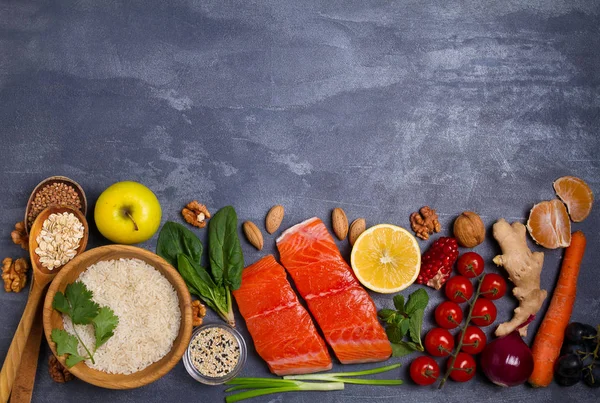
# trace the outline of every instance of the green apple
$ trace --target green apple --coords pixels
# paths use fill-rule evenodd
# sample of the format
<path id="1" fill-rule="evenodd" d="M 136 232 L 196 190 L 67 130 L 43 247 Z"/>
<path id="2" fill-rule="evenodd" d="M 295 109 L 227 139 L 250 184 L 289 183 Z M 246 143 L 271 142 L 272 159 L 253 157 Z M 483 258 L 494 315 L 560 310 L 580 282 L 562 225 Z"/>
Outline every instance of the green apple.
<path id="1" fill-rule="evenodd" d="M 143 242 L 151 238 L 158 229 L 160 225 L 162 212 L 160 204 L 154 193 L 147 187 L 139 183 L 131 181 L 122 181 L 109 186 L 99 197 L 95 206 L 94 219 L 97 227 L 102 235 L 113 242 L 123 244 L 131 244 Z"/>

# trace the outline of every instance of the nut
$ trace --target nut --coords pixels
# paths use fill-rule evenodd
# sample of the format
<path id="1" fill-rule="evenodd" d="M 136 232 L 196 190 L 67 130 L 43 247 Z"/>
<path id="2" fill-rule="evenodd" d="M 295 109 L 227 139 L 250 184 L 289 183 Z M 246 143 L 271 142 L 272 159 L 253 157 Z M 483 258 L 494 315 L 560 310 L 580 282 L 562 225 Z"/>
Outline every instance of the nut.
<path id="1" fill-rule="evenodd" d="M 260 230 L 253 222 L 249 221 L 245 221 L 242 227 L 244 233 L 250 244 L 252 244 L 256 249 L 261 250 L 263 246 L 263 238 L 262 234 Z"/>
<path id="2" fill-rule="evenodd" d="M 349 231 L 349 243 L 353 246 L 356 240 L 360 234 L 366 230 L 366 220 L 363 218 L 358 218 L 353 221 L 350 226 Z"/>
<path id="3" fill-rule="evenodd" d="M 14 261 L 9 256 L 2 261 L 2 273 L 1 277 L 4 282 L 4 288 L 6 292 L 20 292 L 25 287 L 27 280 L 26 274 L 29 268 L 28 261 L 24 258 L 19 258 Z"/>
<path id="4" fill-rule="evenodd" d="M 29 247 L 29 238 L 27 234 L 24 221 L 21 221 L 15 224 L 15 229 L 11 232 L 11 236 L 13 243 L 21 246 L 24 250 L 28 251 Z"/>
<path id="5" fill-rule="evenodd" d="M 199 300 L 195 300 L 191 302 L 192 312 L 192 325 L 195 327 L 200 326 L 203 322 L 203 318 L 206 314 L 206 308 Z"/>
<path id="6" fill-rule="evenodd" d="M 283 219 L 284 215 L 284 207 L 280 205 L 274 205 L 269 211 L 265 219 L 265 225 L 266 229 L 269 234 L 273 234 L 279 227 Z"/>
<path id="7" fill-rule="evenodd" d="M 181 212 L 183 216 L 185 221 L 189 224 L 195 226 L 199 228 L 204 228 L 206 225 L 206 219 L 210 219 L 211 215 L 207 208 L 204 204 L 201 204 L 195 200 L 190 202 L 183 208 Z"/>
<path id="8" fill-rule="evenodd" d="M 470 211 L 466 211 L 459 215 L 455 221 L 453 229 L 454 235 L 461 246 L 469 248 L 472 248 L 482 243 L 485 238 L 485 227 L 483 222 L 478 214 Z"/>
<path id="9" fill-rule="evenodd" d="M 60 383 L 64 383 L 74 379 L 74 375 L 72 375 L 68 369 L 61 364 L 55 356 L 51 354 L 49 358 L 48 365 L 49 373 L 51 377 L 55 382 Z"/>
<path id="10" fill-rule="evenodd" d="M 438 215 L 436 214 L 436 210 L 432 209 L 428 206 L 424 206 L 417 212 L 412 213 L 410 217 L 411 228 L 412 228 L 418 238 L 425 240 L 429 239 L 429 235 L 434 233 L 440 232 L 441 228 L 441 225 L 438 219 Z"/>
<path id="11" fill-rule="evenodd" d="M 339 240 L 345 239 L 348 233 L 348 222 L 347 217 L 344 211 L 340 208 L 335 208 L 332 212 L 332 227 L 335 234 Z"/>

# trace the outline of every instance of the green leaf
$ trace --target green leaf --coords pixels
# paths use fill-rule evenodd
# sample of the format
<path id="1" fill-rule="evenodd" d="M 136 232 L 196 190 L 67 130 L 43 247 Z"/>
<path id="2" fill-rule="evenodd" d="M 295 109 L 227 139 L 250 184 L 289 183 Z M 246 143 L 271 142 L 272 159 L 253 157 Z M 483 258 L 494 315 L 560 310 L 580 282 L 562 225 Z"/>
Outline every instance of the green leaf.
<path id="1" fill-rule="evenodd" d="M 378 315 L 382 320 L 387 322 L 388 320 L 396 315 L 396 311 L 391 309 L 381 309 L 378 313 Z"/>
<path id="2" fill-rule="evenodd" d="M 66 354 L 77 355 L 79 354 L 77 347 L 78 345 L 78 341 L 76 337 L 70 334 L 64 330 L 57 329 L 53 329 L 51 333 L 51 337 L 52 341 L 56 343 L 57 354 L 60 355 Z"/>
<path id="3" fill-rule="evenodd" d="M 66 359 L 66 364 L 69 369 L 78 363 L 85 360 L 87 358 L 77 355 L 69 355 Z"/>
<path id="4" fill-rule="evenodd" d="M 417 310 L 420 309 L 424 310 L 429 302 L 429 297 L 426 291 L 422 288 L 417 290 L 410 295 L 406 304 L 405 309 L 406 313 L 410 315 Z"/>
<path id="5" fill-rule="evenodd" d="M 401 342 L 403 337 L 404 337 L 405 333 L 404 334 L 399 326 L 388 326 L 386 329 L 386 333 L 388 338 L 390 342 L 394 343 L 398 343 Z"/>
<path id="6" fill-rule="evenodd" d="M 398 342 L 400 343 L 391 343 L 392 349 L 392 356 L 395 357 L 401 357 L 409 354 L 415 351 L 417 351 L 407 343 L 403 342 Z"/>
<path id="7" fill-rule="evenodd" d="M 115 329 L 119 322 L 118 318 L 110 308 L 106 307 L 100 308 L 97 316 L 93 319 L 93 323 L 95 331 L 96 344 L 95 345 L 96 349 L 108 341 L 109 338 L 113 336 Z"/>
<path id="8" fill-rule="evenodd" d="M 53 301 L 53 305 L 52 303 L 53 308 L 64 314 L 68 315 L 70 318 L 72 311 L 72 310 L 65 296 L 62 292 L 58 291 L 55 295 Z"/>
<path id="9" fill-rule="evenodd" d="M 214 282 L 206 270 L 199 265 L 195 266 L 187 255 L 179 254 L 177 257 L 177 268 L 188 286 L 194 289 L 201 295 L 208 298 L 212 297 L 213 289 L 217 287 Z"/>
<path id="10" fill-rule="evenodd" d="M 404 314 L 405 309 L 404 306 L 404 296 L 400 294 L 397 295 L 393 297 L 393 302 L 396 309 L 402 314 Z"/>
<path id="11" fill-rule="evenodd" d="M 68 313 L 71 319 L 74 324 L 89 324 L 98 313 L 99 305 L 92 300 L 93 293 L 87 289 L 87 288 L 81 281 L 77 281 L 66 286 L 65 296 L 70 306 L 70 312 Z"/>
<path id="12" fill-rule="evenodd" d="M 241 274 L 244 264 L 243 253 L 240 244 L 237 231 L 237 215 L 233 207 L 227 206 L 220 210 L 213 216 L 209 222 L 209 256 L 211 271 L 215 284 L 225 286 L 232 290 L 238 289 L 241 284 Z"/>
<path id="13" fill-rule="evenodd" d="M 424 309 L 418 309 L 413 312 L 408 321 L 409 325 L 409 335 L 411 340 L 418 345 L 422 346 L 421 338 L 420 334 L 421 332 L 424 313 Z"/>
<path id="14" fill-rule="evenodd" d="M 400 323 L 400 329 L 403 335 L 403 336 L 407 334 L 409 330 L 409 319 L 406 319 L 401 322 Z"/>
<path id="15" fill-rule="evenodd" d="M 172 266 L 177 267 L 178 254 L 184 254 L 190 258 L 194 263 L 200 264 L 203 250 L 202 244 L 198 237 L 191 231 L 182 225 L 168 220 L 163 226 L 159 234 L 156 251 L 162 257 L 169 262 Z"/>

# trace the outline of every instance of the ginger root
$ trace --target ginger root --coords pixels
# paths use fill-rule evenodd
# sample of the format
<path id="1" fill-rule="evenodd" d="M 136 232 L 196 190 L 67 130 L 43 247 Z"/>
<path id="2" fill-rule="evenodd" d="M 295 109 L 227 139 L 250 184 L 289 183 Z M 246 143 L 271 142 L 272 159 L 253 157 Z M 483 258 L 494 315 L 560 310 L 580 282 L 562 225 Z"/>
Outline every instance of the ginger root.
<path id="1" fill-rule="evenodd" d="M 493 261 L 496 265 L 501 266 L 508 272 L 510 281 L 514 284 L 513 295 L 519 300 L 519 305 L 514 311 L 513 317 L 510 321 L 500 324 L 494 333 L 498 337 L 507 335 L 526 322 L 531 315 L 535 315 L 541 307 L 547 295 L 546 290 L 540 290 L 540 276 L 543 264 L 544 256 L 543 252 L 533 252 L 528 248 L 526 240 L 526 227 L 518 221 L 510 225 L 503 219 L 499 219 L 493 226 L 493 235 L 500 245 L 502 254 L 495 257 Z M 520 336 L 527 336 L 527 325 L 519 329 Z"/>

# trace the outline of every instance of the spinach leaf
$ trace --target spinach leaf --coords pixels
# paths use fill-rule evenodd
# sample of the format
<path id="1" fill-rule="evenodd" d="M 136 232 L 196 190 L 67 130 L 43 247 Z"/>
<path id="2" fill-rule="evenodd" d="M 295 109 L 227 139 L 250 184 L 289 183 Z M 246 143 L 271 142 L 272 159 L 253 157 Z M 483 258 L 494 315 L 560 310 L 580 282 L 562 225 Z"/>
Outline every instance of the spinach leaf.
<path id="1" fill-rule="evenodd" d="M 178 254 L 184 254 L 190 258 L 194 263 L 200 264 L 203 250 L 202 243 L 194 233 L 178 223 L 167 221 L 163 226 L 159 234 L 157 245 L 157 253 L 175 267 L 177 267 Z"/>
<path id="2" fill-rule="evenodd" d="M 209 222 L 209 258 L 211 267 L 211 271 L 215 284 L 224 286 L 232 290 L 238 289 L 241 284 L 241 274 L 244 264 L 243 253 L 240 244 L 237 232 L 237 214 L 232 206 L 226 206 L 220 210 L 213 216 Z"/>

